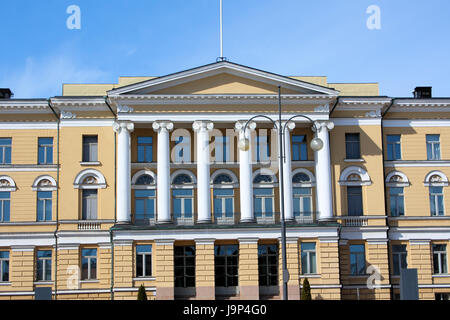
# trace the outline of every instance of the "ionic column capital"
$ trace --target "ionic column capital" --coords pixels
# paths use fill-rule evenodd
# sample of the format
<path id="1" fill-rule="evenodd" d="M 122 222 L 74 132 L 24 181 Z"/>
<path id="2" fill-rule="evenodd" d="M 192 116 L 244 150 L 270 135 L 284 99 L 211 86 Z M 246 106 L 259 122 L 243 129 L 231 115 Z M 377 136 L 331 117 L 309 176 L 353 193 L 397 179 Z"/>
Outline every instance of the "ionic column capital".
<path id="1" fill-rule="evenodd" d="M 209 131 L 213 130 L 214 126 L 213 122 L 200 120 L 201 121 L 194 121 L 193 125 L 192 126 L 194 131 L 198 132 L 203 130 L 204 131 Z"/>
<path id="2" fill-rule="evenodd" d="M 334 127 L 334 123 L 331 121 L 315 121 L 313 126 L 312 129 L 315 132 L 320 132 L 323 130 L 331 131 Z"/>
<path id="3" fill-rule="evenodd" d="M 134 123 L 125 121 L 120 121 L 122 122 L 114 122 L 113 126 L 113 130 L 118 133 L 120 133 L 123 131 L 121 130 L 126 130 L 130 133 L 134 131 Z"/>
<path id="4" fill-rule="evenodd" d="M 235 131 L 239 132 L 239 133 L 243 131 L 246 123 L 248 122 L 244 120 L 240 120 L 235 123 Z M 253 121 L 251 121 L 247 126 L 247 130 L 255 130 L 256 128 L 256 123 Z"/>
<path id="5" fill-rule="evenodd" d="M 153 121 L 152 127 L 155 132 L 159 132 L 163 130 L 165 130 L 169 131 L 173 130 L 174 126 L 173 122 L 167 121 L 155 121 L 154 123 Z"/>

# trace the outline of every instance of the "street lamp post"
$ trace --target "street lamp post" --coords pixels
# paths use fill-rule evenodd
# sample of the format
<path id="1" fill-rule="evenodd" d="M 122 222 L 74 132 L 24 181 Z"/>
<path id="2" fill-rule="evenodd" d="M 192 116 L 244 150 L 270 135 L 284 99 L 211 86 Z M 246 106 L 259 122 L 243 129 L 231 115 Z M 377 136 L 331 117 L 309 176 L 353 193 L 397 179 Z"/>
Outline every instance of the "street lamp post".
<path id="1" fill-rule="evenodd" d="M 281 231 L 282 253 L 282 266 L 283 288 L 283 299 L 288 300 L 288 290 L 287 286 L 289 278 L 289 275 L 287 267 L 286 240 L 286 224 L 285 219 L 284 196 L 284 174 L 283 161 L 286 161 L 283 139 L 288 123 L 295 118 L 304 118 L 308 120 L 317 128 L 313 120 L 305 115 L 296 115 L 287 120 L 283 126 L 282 121 L 281 90 L 281 87 L 278 85 L 278 95 L 279 99 L 278 114 L 278 124 L 270 117 L 263 115 L 256 115 L 247 121 L 244 126 L 244 138 L 239 141 L 238 147 L 244 151 L 248 151 L 250 146 L 249 140 L 245 135 L 249 123 L 254 119 L 260 117 L 270 120 L 273 124 L 275 129 L 278 130 L 279 146 L 279 161 L 280 183 L 279 182 L 280 190 L 280 209 Z M 323 142 L 320 138 L 316 137 L 310 143 L 311 150 L 318 151 L 323 148 Z"/>

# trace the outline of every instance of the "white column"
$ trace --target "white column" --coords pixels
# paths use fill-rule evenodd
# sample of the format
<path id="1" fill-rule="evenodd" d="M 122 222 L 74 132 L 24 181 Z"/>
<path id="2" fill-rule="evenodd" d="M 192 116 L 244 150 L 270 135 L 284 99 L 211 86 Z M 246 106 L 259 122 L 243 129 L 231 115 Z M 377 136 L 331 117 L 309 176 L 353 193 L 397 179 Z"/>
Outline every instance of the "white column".
<path id="1" fill-rule="evenodd" d="M 283 163 L 284 178 L 283 182 L 284 188 L 284 195 L 285 217 L 285 221 L 294 221 L 293 202 L 292 174 L 291 155 L 291 148 L 290 133 L 295 127 L 295 123 L 291 121 L 286 126 L 284 134 L 283 148 L 285 157 Z M 280 189 L 280 200 L 281 198 L 281 187 Z M 281 124 L 284 126 L 285 122 Z"/>
<path id="2" fill-rule="evenodd" d="M 196 155 L 197 165 L 197 195 L 198 223 L 211 223 L 211 207 L 210 184 L 210 154 L 209 145 L 210 141 L 209 137 L 209 133 L 214 127 L 213 123 L 208 121 L 195 121 L 193 124 L 193 128 L 197 135 L 197 151 Z"/>
<path id="3" fill-rule="evenodd" d="M 117 160 L 117 194 L 116 198 L 117 210 L 117 223 L 124 224 L 131 222 L 131 143 L 130 134 L 134 129 L 134 124 L 130 122 L 114 122 L 113 127 L 114 131 L 118 133 Z"/>
<path id="4" fill-rule="evenodd" d="M 173 123 L 166 121 L 159 121 L 152 124 L 154 131 L 158 133 L 157 142 L 157 223 L 167 223 L 171 222 L 170 201 L 170 146 L 169 133 L 173 128 Z"/>
<path id="5" fill-rule="evenodd" d="M 316 202 L 317 210 L 320 214 L 318 219 L 321 221 L 333 220 L 332 187 L 331 171 L 330 154 L 329 133 L 334 127 L 334 123 L 330 121 L 318 121 L 314 123 L 317 127 L 316 136 L 323 141 L 323 148 L 315 153 L 315 162 L 316 184 Z M 315 130 L 315 126 L 313 126 L 313 130 Z"/>
<path id="6" fill-rule="evenodd" d="M 256 123 L 250 122 L 244 134 L 245 121 L 240 121 L 235 124 L 235 130 L 239 132 L 239 140 L 246 138 L 249 140 L 249 150 L 245 151 L 239 149 L 239 176 L 240 198 L 240 216 L 241 214 L 240 223 L 254 222 L 253 194 L 252 167 L 252 147 L 251 130 L 256 129 Z"/>

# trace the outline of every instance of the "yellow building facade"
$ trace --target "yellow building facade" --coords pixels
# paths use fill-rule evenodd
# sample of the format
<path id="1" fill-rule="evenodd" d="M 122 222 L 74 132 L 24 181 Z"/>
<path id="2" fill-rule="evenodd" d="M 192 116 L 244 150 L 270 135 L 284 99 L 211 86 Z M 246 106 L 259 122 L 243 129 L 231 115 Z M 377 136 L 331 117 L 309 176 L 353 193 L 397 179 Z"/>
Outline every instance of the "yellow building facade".
<path id="1" fill-rule="evenodd" d="M 286 77 L 225 61 L 160 77 L 120 78 L 118 84 L 63 85 L 63 96 L 46 99 L 0 99 L 0 299 L 34 299 L 36 287 L 51 288 L 53 299 L 136 299 L 139 286 L 144 285 L 149 299 L 281 299 L 283 294 L 282 250 L 280 226 L 280 204 L 283 199 L 286 222 L 286 257 L 288 274 L 288 299 L 300 299 L 304 279 L 308 278 L 313 299 L 399 299 L 400 273 L 403 267 L 418 269 L 419 299 L 448 299 L 450 288 L 447 251 L 450 244 L 450 198 L 447 194 L 450 172 L 450 98 L 395 98 L 380 96 L 377 83 L 353 84 L 328 83 L 327 77 Z M 281 92 L 284 155 L 280 165 L 278 151 L 278 88 Z M 313 152 L 310 145 L 314 137 L 322 139 L 322 148 Z M 242 147 L 244 137 L 249 143 L 248 148 Z M 280 166 L 284 168 L 284 180 L 280 176 Z"/>

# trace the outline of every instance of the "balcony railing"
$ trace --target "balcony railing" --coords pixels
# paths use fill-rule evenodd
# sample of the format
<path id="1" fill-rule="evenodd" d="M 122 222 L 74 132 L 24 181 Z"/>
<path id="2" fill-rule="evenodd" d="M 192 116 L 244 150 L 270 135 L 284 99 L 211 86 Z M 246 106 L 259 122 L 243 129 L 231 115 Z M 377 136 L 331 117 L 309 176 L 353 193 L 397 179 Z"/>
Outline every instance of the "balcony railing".
<path id="1" fill-rule="evenodd" d="M 368 223 L 369 217 L 365 216 L 346 216 L 344 217 L 337 217 L 343 222 L 341 222 L 343 226 L 350 227 L 355 227 L 368 226 Z"/>
<path id="2" fill-rule="evenodd" d="M 78 230 L 100 230 L 101 228 L 101 224 L 100 222 L 88 221 L 79 221 L 78 224 Z"/>

